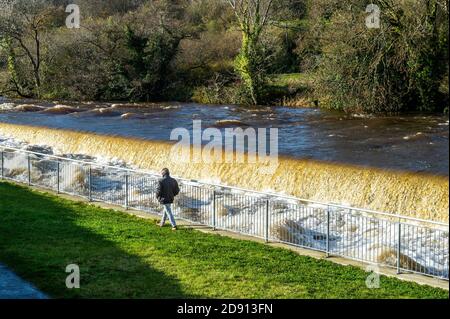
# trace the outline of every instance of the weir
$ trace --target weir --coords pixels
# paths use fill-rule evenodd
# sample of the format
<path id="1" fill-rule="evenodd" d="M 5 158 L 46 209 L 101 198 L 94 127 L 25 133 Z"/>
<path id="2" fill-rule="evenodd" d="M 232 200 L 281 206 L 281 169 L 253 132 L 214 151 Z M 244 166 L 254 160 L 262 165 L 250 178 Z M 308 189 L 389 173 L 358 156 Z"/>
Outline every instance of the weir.
<path id="1" fill-rule="evenodd" d="M 417 173 L 377 169 L 359 166 L 293 158 L 280 156 L 278 168 L 271 174 L 263 173 L 265 165 L 258 163 L 245 164 L 239 163 L 226 163 L 219 161 L 208 164 L 188 163 L 174 159 L 170 156 L 173 144 L 164 142 L 57 129 L 0 123 L 0 135 L 11 137 L 30 144 L 51 146 L 57 154 L 82 154 L 107 158 L 118 158 L 138 168 L 154 171 L 158 171 L 163 167 L 169 167 L 174 174 L 183 178 L 223 184 L 261 191 L 269 191 L 317 201 L 349 205 L 379 211 L 391 212 L 396 214 L 435 221 L 448 222 L 449 196 L 449 186 L 448 177 Z"/>

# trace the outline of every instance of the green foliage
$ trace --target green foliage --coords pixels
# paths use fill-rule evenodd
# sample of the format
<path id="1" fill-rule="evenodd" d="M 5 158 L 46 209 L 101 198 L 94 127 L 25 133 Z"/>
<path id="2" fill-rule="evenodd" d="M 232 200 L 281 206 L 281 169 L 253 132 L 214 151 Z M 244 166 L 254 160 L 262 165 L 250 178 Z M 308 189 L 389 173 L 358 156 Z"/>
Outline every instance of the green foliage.
<path id="1" fill-rule="evenodd" d="M 138 35 L 129 25 L 124 30 L 125 56 L 118 62 L 117 71 L 112 73 L 116 74 L 108 84 L 104 94 L 111 99 L 118 98 L 125 98 L 132 101 L 148 101 L 162 98 L 162 93 L 165 88 L 166 77 L 169 71 L 170 64 L 177 51 L 180 40 L 162 32 L 158 32 L 147 36 L 143 35 Z"/>
<path id="2" fill-rule="evenodd" d="M 248 99 L 248 93 L 245 86 L 237 84 L 231 83 L 226 84 L 228 85 L 219 85 L 212 80 L 208 86 L 202 86 L 195 88 L 191 100 L 197 103 L 206 104 L 240 104 L 244 105 L 253 103 Z"/>
<path id="3" fill-rule="evenodd" d="M 266 70 L 264 49 L 250 36 L 243 34 L 243 42 L 241 51 L 234 61 L 234 66 L 236 71 L 239 75 L 243 83 L 247 98 L 244 102 L 244 104 L 257 104 L 261 102 L 266 83 Z"/>
<path id="4" fill-rule="evenodd" d="M 170 227 L 159 229 L 153 220 L 145 220 L 122 213 L 39 193 L 6 183 L 0 184 L 0 261 L 53 298 L 281 298 L 437 298 L 448 299 L 448 291 L 382 276 L 379 289 L 370 289 L 366 287 L 367 272 L 355 267 L 338 265 L 326 260 L 320 260 L 298 255 L 291 251 L 250 241 L 239 240 L 182 228 L 177 232 L 171 232 Z M 81 289 L 67 289 L 65 285 L 66 274 L 65 269 L 68 264 L 78 264 L 81 272 Z"/>
<path id="5" fill-rule="evenodd" d="M 77 1 L 83 8 L 82 29 L 70 30 L 65 27 L 64 1 L 36 0 L 30 10 L 26 0 L 13 0 L 17 4 L 15 17 L 0 9 L 0 40 L 3 47 L 0 51 L 0 95 L 55 99 L 152 101 L 165 100 L 197 101 L 202 103 L 277 104 L 293 99 L 320 101 L 320 106 L 351 112 L 388 113 L 417 111 L 432 112 L 448 110 L 448 7 L 445 0 L 373 0 L 381 9 L 381 29 L 368 29 L 365 24 L 367 0 L 256 0 L 237 0 L 234 9 L 228 1 L 216 0 L 147 0 Z M 302 72 L 312 79 L 298 86 L 292 83 L 272 83 L 277 74 Z"/>
<path id="6" fill-rule="evenodd" d="M 235 70 L 240 77 L 247 96 L 244 104 L 252 104 L 256 105 L 262 102 L 264 94 L 267 79 L 266 75 L 268 70 L 266 48 L 262 40 L 263 33 L 266 31 L 268 23 L 272 20 L 275 11 L 273 7 L 275 0 L 257 0 L 253 1 L 245 0 L 238 0 L 230 3 L 235 15 L 242 34 L 242 43 L 240 52 L 236 58 L 234 64 Z"/>
<path id="7" fill-rule="evenodd" d="M 319 76 L 315 84 L 316 95 L 321 96 L 323 105 L 331 108 L 353 112 L 395 112 L 416 110 L 425 111 L 442 111 L 439 94 L 439 87 L 446 70 L 443 66 L 448 62 L 443 61 L 448 55 L 447 47 L 448 27 L 448 12 L 443 12 L 437 1 L 428 1 L 428 5 L 420 1 L 374 1 L 381 7 L 381 29 L 368 29 L 364 22 L 364 1 L 352 0 L 353 10 L 337 8 L 325 22 L 321 36 L 322 56 L 317 72 Z"/>

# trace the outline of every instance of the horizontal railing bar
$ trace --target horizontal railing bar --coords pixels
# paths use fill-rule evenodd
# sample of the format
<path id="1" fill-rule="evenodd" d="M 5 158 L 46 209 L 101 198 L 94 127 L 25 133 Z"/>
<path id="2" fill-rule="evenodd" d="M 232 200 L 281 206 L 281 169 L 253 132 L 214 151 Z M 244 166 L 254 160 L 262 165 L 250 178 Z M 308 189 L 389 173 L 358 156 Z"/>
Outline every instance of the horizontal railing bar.
<path id="1" fill-rule="evenodd" d="M 271 197 L 319 205 L 323 206 L 355 211 L 399 219 L 421 223 L 426 223 L 440 226 L 449 227 L 449 224 L 441 222 L 411 217 L 393 213 L 384 212 L 338 204 L 332 203 L 327 203 L 314 200 L 304 199 L 282 194 L 272 193 L 253 190 L 232 186 L 194 180 L 185 179 L 184 177 L 172 176 L 182 182 L 189 183 L 196 183 L 207 186 L 222 188 Z M 115 166 L 86 161 L 78 160 L 65 157 L 42 153 L 25 150 L 12 147 L 0 146 L 0 149 L 7 152 L 10 150 L 18 152 L 51 158 L 76 163 L 83 165 L 88 165 L 134 173 L 148 175 L 156 178 L 160 177 L 156 174 L 148 171 Z"/>

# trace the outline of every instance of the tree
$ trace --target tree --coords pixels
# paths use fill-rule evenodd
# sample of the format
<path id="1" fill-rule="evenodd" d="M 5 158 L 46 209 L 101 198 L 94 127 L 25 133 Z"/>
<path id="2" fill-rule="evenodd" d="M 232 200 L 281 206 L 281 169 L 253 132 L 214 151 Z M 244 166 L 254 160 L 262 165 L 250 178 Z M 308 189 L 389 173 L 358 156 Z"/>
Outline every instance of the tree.
<path id="1" fill-rule="evenodd" d="M 264 53 L 260 42 L 261 36 L 273 16 L 273 8 L 274 0 L 227 0 L 233 10 L 242 33 L 242 43 L 240 52 L 235 61 L 235 67 L 243 82 L 252 104 L 258 104 L 261 100 L 262 95 L 265 84 L 265 76 Z"/>
<path id="2" fill-rule="evenodd" d="M 32 95 L 38 98 L 41 96 L 41 87 L 42 83 L 41 79 L 42 51 L 41 34 L 48 26 L 52 18 L 54 12 L 53 7 L 49 5 L 48 1 L 42 0 L 2 0 L 0 3 L 0 41 L 8 52 L 8 68 L 12 85 L 17 94 L 24 96 Z M 29 88 L 26 79 L 20 78 L 17 66 L 17 55 L 24 56 L 27 63 L 31 68 L 33 76 L 33 88 Z"/>
<path id="3" fill-rule="evenodd" d="M 173 76 L 173 61 L 178 51 L 180 42 L 184 39 L 192 36 L 196 31 L 186 16 L 185 0 L 156 0 L 147 3 L 135 10 L 122 15 L 112 16 L 105 20 L 101 19 L 88 20 L 82 25 L 81 42 L 83 50 L 92 50 L 94 56 L 100 61 L 94 69 L 101 69 L 102 78 L 97 86 L 96 98 L 101 99 L 115 100 L 124 99 L 135 101 L 163 100 Z M 85 65 L 86 61 L 79 61 L 79 65 Z"/>

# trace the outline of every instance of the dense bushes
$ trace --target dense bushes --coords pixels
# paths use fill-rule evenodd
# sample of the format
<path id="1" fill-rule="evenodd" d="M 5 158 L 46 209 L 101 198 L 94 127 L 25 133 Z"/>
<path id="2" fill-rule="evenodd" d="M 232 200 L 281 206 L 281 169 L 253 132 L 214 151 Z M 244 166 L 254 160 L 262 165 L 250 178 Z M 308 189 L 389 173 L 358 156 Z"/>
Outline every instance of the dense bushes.
<path id="1" fill-rule="evenodd" d="M 444 0 L 373 0 L 381 8 L 381 29 L 368 29 L 365 24 L 367 3 L 363 0 L 260 0 L 251 2 L 247 0 L 115 0 L 111 1 L 19 0 L 0 0 L 3 9 L 0 13 L 0 95 L 22 96 L 52 99 L 152 101 L 159 100 L 195 101 L 205 103 L 287 103 L 294 106 L 310 100 L 324 107 L 356 112 L 441 111 L 448 106 L 448 3 Z M 64 6 L 73 2 L 80 4 L 83 24 L 80 29 L 66 29 Z M 281 73 L 296 74 L 288 85 L 281 81 Z M 13 14 L 8 15 L 5 4 L 13 4 Z"/>
<path id="2" fill-rule="evenodd" d="M 444 97 L 440 91 L 440 85 L 448 69 L 448 9 L 445 1 L 437 0 L 422 1 L 404 0 L 387 0 L 373 1 L 381 8 L 381 29 L 370 29 L 364 24 L 366 0 L 351 0 L 344 6 L 340 3 L 335 3 L 331 14 L 325 10 L 321 12 L 321 18 L 316 17 L 315 21 L 321 21 L 320 36 L 321 59 L 317 69 L 316 94 L 322 96 L 322 102 L 328 107 L 345 110 L 367 112 L 392 112 L 416 110 L 423 111 L 441 111 L 445 106 Z M 315 6 L 331 7 L 329 0 Z"/>

